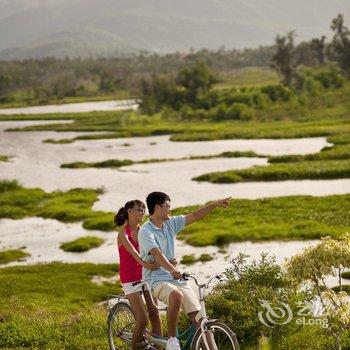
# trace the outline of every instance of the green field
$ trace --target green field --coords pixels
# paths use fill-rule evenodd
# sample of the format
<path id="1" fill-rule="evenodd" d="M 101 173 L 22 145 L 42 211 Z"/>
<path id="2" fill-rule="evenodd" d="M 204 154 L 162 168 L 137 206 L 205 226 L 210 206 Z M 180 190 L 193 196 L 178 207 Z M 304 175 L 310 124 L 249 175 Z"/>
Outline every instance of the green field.
<path id="1" fill-rule="evenodd" d="M 202 220 L 185 228 L 178 237 L 191 245 L 197 246 L 216 245 L 223 245 L 231 242 L 244 241 L 295 240 L 318 239 L 326 235 L 337 237 L 350 230 L 350 195 L 336 195 L 323 197 L 301 196 L 293 196 L 252 200 L 232 199 L 229 209 L 217 209 Z M 187 207 L 174 210 L 174 214 L 190 212 L 198 207 Z"/>
<path id="2" fill-rule="evenodd" d="M 113 277 L 118 273 L 118 266 L 111 264 L 96 265 L 92 264 L 74 264 L 52 263 L 21 267 L 0 268 L 0 348 L 23 349 L 23 348 L 40 349 L 106 349 L 108 342 L 106 334 L 106 321 L 107 313 L 105 306 L 98 304 L 106 299 L 108 294 L 117 294 L 121 291 L 119 283 L 114 284 L 110 283 L 98 285 L 90 280 L 95 276 Z"/>

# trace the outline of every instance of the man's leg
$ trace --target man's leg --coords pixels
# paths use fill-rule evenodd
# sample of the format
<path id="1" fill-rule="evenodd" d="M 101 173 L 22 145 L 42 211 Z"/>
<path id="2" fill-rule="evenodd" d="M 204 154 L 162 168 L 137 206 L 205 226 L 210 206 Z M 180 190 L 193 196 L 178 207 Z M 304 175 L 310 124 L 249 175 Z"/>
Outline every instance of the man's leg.
<path id="1" fill-rule="evenodd" d="M 183 297 L 182 293 L 180 291 L 176 290 L 177 291 L 172 291 L 169 296 L 168 306 L 167 313 L 168 335 L 170 337 L 176 337 L 177 330 L 177 326 L 179 321 L 179 316 Z"/>
<path id="2" fill-rule="evenodd" d="M 200 326 L 200 321 L 202 320 L 202 316 L 200 311 L 201 307 L 198 299 L 191 287 L 189 285 L 185 285 L 178 288 L 183 294 L 183 308 L 186 313 L 197 330 Z M 212 331 L 205 332 L 205 337 L 209 346 L 209 350 L 219 350 L 216 345 Z"/>
<path id="3" fill-rule="evenodd" d="M 179 315 L 181 307 L 183 296 L 181 292 L 177 286 L 171 283 L 166 282 L 162 282 L 157 284 L 154 288 L 153 292 L 153 296 L 168 306 L 167 311 L 168 337 L 176 337 L 176 330 L 179 318 Z"/>

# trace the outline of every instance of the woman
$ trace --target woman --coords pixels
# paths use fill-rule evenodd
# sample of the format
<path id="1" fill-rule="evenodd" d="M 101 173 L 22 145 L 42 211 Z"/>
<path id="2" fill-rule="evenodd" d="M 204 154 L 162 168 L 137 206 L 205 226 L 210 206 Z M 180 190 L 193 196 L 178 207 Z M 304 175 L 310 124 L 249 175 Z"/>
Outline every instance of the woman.
<path id="1" fill-rule="evenodd" d="M 142 336 L 148 320 L 142 297 L 142 291 L 146 302 L 149 317 L 152 327 L 152 332 L 158 335 L 162 335 L 160 318 L 157 307 L 154 305 L 152 297 L 149 290 L 142 282 L 142 266 L 151 270 L 159 268 L 155 263 L 145 262 L 139 257 L 138 232 L 145 213 L 145 204 L 138 200 L 133 200 L 126 203 L 124 207 L 120 208 L 118 212 L 115 216 L 114 221 L 118 231 L 118 236 L 117 240 L 120 259 L 120 279 L 125 294 L 129 302 L 135 317 L 136 323 L 133 333 L 131 350 L 137 349 L 137 344 L 142 341 Z"/>

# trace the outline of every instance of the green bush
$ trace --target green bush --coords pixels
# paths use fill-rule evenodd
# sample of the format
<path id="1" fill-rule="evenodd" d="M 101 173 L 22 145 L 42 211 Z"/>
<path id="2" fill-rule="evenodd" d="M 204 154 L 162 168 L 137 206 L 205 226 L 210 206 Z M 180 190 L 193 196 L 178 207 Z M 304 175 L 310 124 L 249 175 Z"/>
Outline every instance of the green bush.
<path id="1" fill-rule="evenodd" d="M 99 247 L 104 241 L 104 240 L 98 237 L 91 236 L 87 236 L 69 242 L 63 243 L 60 245 L 60 249 L 70 252 L 84 252 L 89 250 L 93 248 Z"/>
<path id="2" fill-rule="evenodd" d="M 284 86 L 280 84 L 276 85 L 268 85 L 261 88 L 261 92 L 267 95 L 270 99 L 270 100 L 274 102 L 279 101 L 287 101 L 291 98 L 291 94 L 292 94 L 290 90 Z"/>
<path id="3" fill-rule="evenodd" d="M 17 261 L 26 257 L 30 256 L 31 255 L 27 253 L 20 249 L 14 249 L 10 250 L 0 251 L 0 264 L 5 264 L 13 261 Z"/>
<path id="4" fill-rule="evenodd" d="M 320 82 L 324 88 L 328 89 L 330 88 L 334 88 L 338 89 L 344 86 L 344 79 L 342 76 L 341 72 L 337 69 L 333 68 L 328 71 L 324 71 L 319 73 L 315 75 L 315 79 L 319 81 L 321 81 Z"/>
<path id="5" fill-rule="evenodd" d="M 229 106 L 223 103 L 221 103 L 217 108 L 212 111 L 209 111 L 210 114 L 212 114 L 213 118 L 217 120 L 241 120 L 245 121 L 252 120 L 254 117 L 254 110 L 248 106 L 242 103 L 235 103 Z"/>
<path id="6" fill-rule="evenodd" d="M 232 260 L 232 264 L 226 273 L 228 281 L 215 287 L 213 292 L 208 296 L 207 301 L 208 312 L 211 318 L 218 318 L 227 324 L 235 332 L 242 347 L 249 346 L 255 346 L 259 338 L 262 334 L 272 337 L 273 341 L 277 343 L 281 340 L 291 335 L 296 331 L 296 327 L 293 321 L 284 325 L 271 323 L 271 327 L 268 327 L 259 320 L 258 313 L 267 311 L 263 308 L 262 299 L 268 302 L 273 306 L 279 306 L 282 302 L 288 304 L 292 310 L 296 310 L 298 301 L 303 301 L 307 296 L 300 293 L 294 288 L 291 281 L 279 265 L 275 261 L 273 257 L 268 257 L 264 254 L 259 261 L 254 260 L 248 264 L 243 253 Z"/>
<path id="7" fill-rule="evenodd" d="M 187 265 L 193 264 L 197 261 L 194 254 L 189 254 L 191 255 L 184 255 L 181 260 L 180 263 Z"/>
<path id="8" fill-rule="evenodd" d="M 202 253 L 198 259 L 198 261 L 202 262 L 206 262 L 210 261 L 214 259 L 211 255 L 204 253 L 203 255 Z"/>
<path id="9" fill-rule="evenodd" d="M 0 193 L 6 192 L 8 191 L 12 191 L 20 188 L 21 187 L 18 182 L 17 180 L 1 180 L 0 183 Z"/>

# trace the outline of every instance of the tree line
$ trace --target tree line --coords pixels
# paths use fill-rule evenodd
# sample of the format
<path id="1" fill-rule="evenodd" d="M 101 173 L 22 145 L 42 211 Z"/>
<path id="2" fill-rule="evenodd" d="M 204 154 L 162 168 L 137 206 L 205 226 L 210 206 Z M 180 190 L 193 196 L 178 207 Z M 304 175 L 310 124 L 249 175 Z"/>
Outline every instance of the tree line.
<path id="1" fill-rule="evenodd" d="M 137 55 L 123 56 L 119 55 L 113 58 L 92 58 L 88 59 L 72 58 L 59 59 L 51 57 L 39 59 L 30 59 L 19 61 L 0 61 L 0 102 L 7 103 L 15 99 L 15 92 L 25 91 L 25 96 L 28 100 L 33 99 L 43 102 L 52 97 L 60 98 L 71 96 L 85 96 L 112 93 L 119 90 L 127 90 L 130 97 L 139 96 L 142 80 L 154 75 L 163 75 L 174 76 L 183 68 L 191 65 L 197 61 L 203 61 L 216 72 L 226 72 L 238 68 L 253 66 L 268 66 L 274 51 L 272 46 L 253 49 L 235 50 L 228 50 L 223 47 L 215 51 L 205 49 L 198 51 L 191 51 L 186 54 L 177 52 L 164 55 L 155 53 L 141 52 Z"/>
<path id="2" fill-rule="evenodd" d="M 34 101 L 44 103 L 53 98 L 97 96 L 104 94 L 112 94 L 118 91 L 127 91 L 127 97 L 141 97 L 154 102 L 153 108 L 149 103 L 150 110 L 156 110 L 165 100 L 170 99 L 170 105 L 174 105 L 177 99 L 191 103 L 204 92 L 209 90 L 213 83 L 234 69 L 246 67 L 261 67 L 272 66 L 281 74 L 283 84 L 290 87 L 303 85 L 303 77 L 297 72 L 300 66 L 313 67 L 329 62 L 335 62 L 346 75 L 350 76 L 350 31 L 344 24 L 344 19 L 341 14 L 332 21 L 331 27 L 334 34 L 330 42 L 326 42 L 326 37 L 317 38 L 295 45 L 295 33 L 291 32 L 284 36 L 278 35 L 274 44 L 270 46 L 262 46 L 256 49 L 228 50 L 223 47 L 215 51 L 205 49 L 184 54 L 178 52 L 165 55 L 160 55 L 155 53 L 141 52 L 137 55 L 125 56 L 120 55 L 113 58 L 93 58 L 89 59 L 73 58 L 60 59 L 54 58 L 32 59 L 20 61 L 0 61 L 0 103 L 10 103 L 17 100 Z M 200 74 L 196 77 L 190 76 Z"/>

